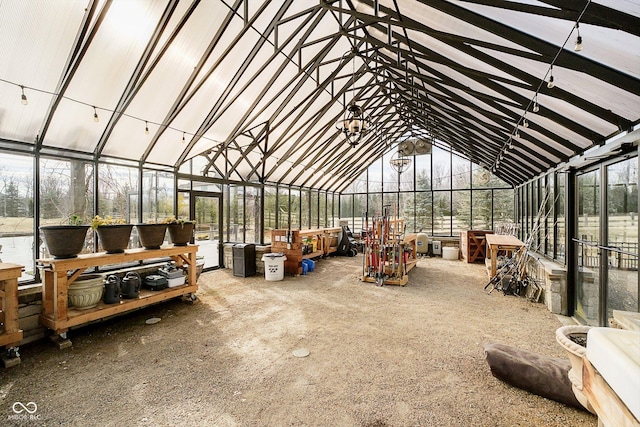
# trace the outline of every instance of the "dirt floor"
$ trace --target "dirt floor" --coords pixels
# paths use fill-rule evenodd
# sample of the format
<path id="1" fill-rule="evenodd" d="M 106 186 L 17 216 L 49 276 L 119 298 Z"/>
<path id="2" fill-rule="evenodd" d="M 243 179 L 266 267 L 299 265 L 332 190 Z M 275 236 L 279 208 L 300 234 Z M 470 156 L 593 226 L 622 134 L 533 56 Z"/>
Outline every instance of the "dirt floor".
<path id="1" fill-rule="evenodd" d="M 505 384 L 491 375 L 483 350 L 483 342 L 494 341 L 550 356 L 567 358 L 553 335 L 562 323 L 541 304 L 482 290 L 488 279 L 482 265 L 437 259 L 420 259 L 406 287 L 376 285 L 359 281 L 363 261 L 359 257 L 320 260 L 315 271 L 306 276 L 286 277 L 282 282 L 266 282 L 263 277 L 235 278 L 229 269 L 205 273 L 200 278 L 199 300 L 193 305 L 175 300 L 69 332 L 74 347 L 60 351 L 48 340 L 21 347 L 22 364 L 11 369 L 0 369 L 0 425 L 141 426 L 449 426 L 597 426 L 597 417 Z M 28 417 L 24 411 L 19 418 L 11 408 L 16 402 L 37 404 L 37 411 Z M 292 352 L 303 348 L 311 352 L 306 358 L 295 357 Z M 157 316 L 161 322 L 150 325 L 144 321 Z"/>

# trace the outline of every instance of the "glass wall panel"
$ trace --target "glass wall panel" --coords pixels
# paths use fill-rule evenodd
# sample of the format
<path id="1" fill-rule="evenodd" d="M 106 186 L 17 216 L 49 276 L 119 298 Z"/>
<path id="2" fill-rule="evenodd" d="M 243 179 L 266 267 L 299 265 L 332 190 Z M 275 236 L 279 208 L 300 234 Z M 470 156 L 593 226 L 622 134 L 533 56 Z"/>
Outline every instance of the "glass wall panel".
<path id="1" fill-rule="evenodd" d="M 352 230 L 360 230 L 362 227 L 362 218 L 367 209 L 367 196 L 363 194 L 357 194 L 354 198 L 353 221 L 350 226 Z"/>
<path id="2" fill-rule="evenodd" d="M 340 195 L 340 207 L 339 218 L 342 220 L 349 220 L 349 227 L 354 226 L 352 221 L 353 217 L 353 213 L 354 195 L 348 194 L 346 195 Z"/>
<path id="3" fill-rule="evenodd" d="M 143 170 L 143 176 L 142 201 L 143 205 L 142 220 L 143 223 L 152 222 L 158 222 L 163 219 L 173 216 L 174 200 L 174 195 L 175 191 L 174 184 L 174 175 L 171 173 L 157 171 Z"/>
<path id="4" fill-rule="evenodd" d="M 245 191 L 245 243 L 253 243 L 260 244 L 260 189 L 256 187 L 246 186 Z"/>
<path id="5" fill-rule="evenodd" d="M 576 287 L 576 314 L 589 325 L 598 326 L 599 316 L 600 289 L 599 284 L 599 248 L 599 218 L 600 186 L 599 171 L 596 170 L 577 176 L 577 195 L 578 199 L 577 212 L 577 236 L 580 241 L 577 245 L 577 255 L 578 259 Z"/>
<path id="6" fill-rule="evenodd" d="M 301 219 L 302 217 L 301 224 L 301 229 L 310 229 L 310 194 L 309 190 L 301 189 Z"/>
<path id="7" fill-rule="evenodd" d="M 415 164 L 416 160 L 420 156 L 415 156 L 410 159 L 412 160 L 410 166 L 404 170 L 400 177 L 400 191 L 413 191 L 415 186 L 414 184 Z"/>
<path id="8" fill-rule="evenodd" d="M 291 229 L 300 229 L 300 190 L 292 188 L 290 192 L 290 200 L 291 222 Z"/>
<path id="9" fill-rule="evenodd" d="M 416 190 L 431 190 L 432 186 L 431 183 L 431 155 L 424 155 L 420 156 L 415 156 L 416 180 Z"/>
<path id="10" fill-rule="evenodd" d="M 476 230 L 492 230 L 492 194 L 491 190 L 474 190 L 472 193 L 472 216 L 471 229 Z"/>
<path id="11" fill-rule="evenodd" d="M 333 220 L 335 219 L 334 202 L 335 194 L 333 193 L 328 193 L 327 198 L 327 227 L 334 227 L 337 223 Z"/>
<path id="12" fill-rule="evenodd" d="M 456 155 L 451 155 L 452 163 L 452 189 L 467 189 L 471 188 L 471 162 Z"/>
<path id="13" fill-rule="evenodd" d="M 107 164 L 99 164 L 98 169 L 98 215 L 105 217 L 110 216 L 114 218 L 121 219 L 128 223 L 138 223 L 138 199 L 139 195 L 138 182 L 138 169 L 136 168 Z M 134 244 L 134 236 L 130 236 L 130 240 L 129 247 L 137 246 L 137 237 Z M 103 250 L 99 241 L 98 251 Z"/>
<path id="14" fill-rule="evenodd" d="M 555 257 L 560 261 L 565 261 L 565 241 L 566 237 L 565 222 L 565 183 L 566 175 L 558 173 L 557 176 L 557 191 L 555 208 L 556 220 L 556 231 L 554 237 L 555 241 L 556 251 Z"/>
<path id="15" fill-rule="evenodd" d="M 289 203 L 289 187 L 278 187 L 278 209 L 277 211 L 278 215 L 278 219 L 277 223 L 279 229 L 286 229 L 290 228 L 289 214 L 290 210 Z"/>
<path id="16" fill-rule="evenodd" d="M 276 213 L 277 211 L 276 198 L 277 191 L 275 187 L 269 186 L 264 186 L 264 243 L 271 243 L 271 230 L 276 229 Z"/>
<path id="17" fill-rule="evenodd" d="M 493 190 L 493 218 L 494 224 L 500 222 L 514 222 L 514 191 L 510 189 L 505 189 L 499 190 Z"/>
<path id="18" fill-rule="evenodd" d="M 406 228 L 406 232 L 409 233 L 416 229 L 415 212 L 415 197 L 413 192 L 404 192 L 400 194 L 400 206 L 401 204 L 400 216 L 404 218 Z"/>
<path id="19" fill-rule="evenodd" d="M 432 152 L 432 162 L 433 166 L 432 175 L 432 185 L 434 190 L 447 190 L 451 189 L 451 153 L 434 146 Z"/>
<path id="20" fill-rule="evenodd" d="M 616 249 L 619 251 L 608 251 L 607 319 L 613 317 L 613 310 L 617 310 L 638 312 L 638 166 L 638 159 L 637 157 L 607 166 L 607 199 L 608 221 L 607 227 L 608 239 L 608 246 Z"/>
<path id="21" fill-rule="evenodd" d="M 367 188 L 369 193 L 382 191 L 383 173 L 383 166 L 382 159 L 378 159 L 369 166 L 367 173 Z"/>
<path id="22" fill-rule="evenodd" d="M 383 212 L 382 211 L 383 206 L 382 205 L 382 195 L 379 193 L 371 194 L 371 192 L 368 196 L 368 207 L 369 217 L 376 216 L 381 216 Z"/>
<path id="23" fill-rule="evenodd" d="M 551 173 L 547 175 L 547 186 L 546 188 L 548 192 L 546 216 L 545 220 L 546 224 L 544 238 L 544 254 L 552 258 L 554 254 L 555 228 L 555 203 L 554 178 L 555 174 Z"/>
<path id="24" fill-rule="evenodd" d="M 452 231 L 452 220 L 451 197 L 451 191 L 434 191 L 433 196 L 433 214 L 434 218 L 433 231 L 433 235 L 446 236 L 450 236 Z"/>
<path id="25" fill-rule="evenodd" d="M 229 218 L 227 234 L 227 241 L 234 242 L 243 242 L 244 238 L 244 190 L 244 186 L 234 185 L 229 185 L 229 197 L 228 201 L 229 207 L 228 211 L 229 213 Z"/>
<path id="26" fill-rule="evenodd" d="M 423 232 L 429 234 L 433 234 L 433 205 L 432 192 L 428 191 L 429 192 L 419 192 L 415 193 L 415 213 L 416 211 L 415 221 L 416 225 L 415 230 L 419 232 Z"/>
<path id="27" fill-rule="evenodd" d="M 323 228 L 327 226 L 327 193 L 325 192 L 320 192 L 319 195 L 319 225 L 322 229 Z"/>
<path id="28" fill-rule="evenodd" d="M 3 153 L 0 157 L 0 223 L 0 241 L 1 257 L 4 261 L 26 266 L 18 280 L 24 281 L 33 279 L 35 273 L 34 256 L 34 229 L 33 158 Z M 49 214 L 52 225 L 63 223 L 66 218 L 74 213 L 69 205 L 65 205 L 60 201 L 49 205 L 54 208 Z M 65 173 L 59 176 L 59 191 L 64 194 L 73 193 L 71 179 L 64 177 Z M 41 235 L 36 250 L 38 257 L 49 257 Z M 79 204 L 77 214 L 82 217 L 91 215 L 85 215 L 83 206 Z"/>
<path id="29" fill-rule="evenodd" d="M 310 224 L 310 228 L 314 229 L 319 227 L 319 192 L 312 189 L 310 198 L 311 202 Z"/>
<path id="30" fill-rule="evenodd" d="M 452 194 L 453 199 L 452 202 L 453 207 L 452 218 L 452 231 L 453 235 L 459 235 L 459 232 L 463 230 L 467 230 L 471 229 L 471 191 L 467 190 L 461 190 L 457 191 L 453 191 Z"/>

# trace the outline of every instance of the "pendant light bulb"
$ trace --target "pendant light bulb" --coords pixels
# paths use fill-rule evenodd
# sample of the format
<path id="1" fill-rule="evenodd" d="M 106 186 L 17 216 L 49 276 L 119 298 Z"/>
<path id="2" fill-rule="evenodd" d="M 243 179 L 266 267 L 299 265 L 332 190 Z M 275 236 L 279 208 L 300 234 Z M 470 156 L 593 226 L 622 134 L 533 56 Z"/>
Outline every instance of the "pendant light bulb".
<path id="1" fill-rule="evenodd" d="M 27 104 L 28 106 L 28 100 L 24 92 L 24 86 L 20 86 L 22 91 L 21 98 L 21 103 L 26 106 Z"/>
<path id="2" fill-rule="evenodd" d="M 532 111 L 535 113 L 538 113 L 539 111 L 539 105 L 537 99 L 537 95 L 534 99 L 534 103 Z"/>
<path id="3" fill-rule="evenodd" d="M 509 150 L 512 150 L 513 148 L 513 139 L 510 138 L 509 141 L 508 146 Z"/>
<path id="4" fill-rule="evenodd" d="M 520 138 L 519 130 L 516 128 L 515 133 L 515 138 Z"/>
<path id="5" fill-rule="evenodd" d="M 551 66 L 550 71 L 550 76 L 547 85 L 548 88 L 551 89 L 555 86 L 553 72 L 553 66 Z"/>
<path id="6" fill-rule="evenodd" d="M 97 113 L 96 107 L 94 105 L 93 110 L 94 108 L 94 112 L 93 119 L 95 123 L 99 122 L 99 117 Z"/>
<path id="7" fill-rule="evenodd" d="M 180 141 L 184 144 L 186 143 L 185 134 L 185 132 L 183 132 L 182 141 Z"/>
<path id="8" fill-rule="evenodd" d="M 148 135 L 149 135 L 149 132 L 148 123 L 149 122 L 145 121 L 145 134 Z"/>
<path id="9" fill-rule="evenodd" d="M 580 34 L 579 27 L 579 22 L 578 24 L 577 22 L 575 27 L 577 31 L 577 35 L 576 42 L 574 47 L 574 51 L 578 52 L 582 50 L 583 48 L 582 38 Z"/>
<path id="10" fill-rule="evenodd" d="M 527 119 L 526 120 L 526 116 L 523 120 L 523 126 L 524 128 L 528 128 L 529 127 L 529 123 Z"/>

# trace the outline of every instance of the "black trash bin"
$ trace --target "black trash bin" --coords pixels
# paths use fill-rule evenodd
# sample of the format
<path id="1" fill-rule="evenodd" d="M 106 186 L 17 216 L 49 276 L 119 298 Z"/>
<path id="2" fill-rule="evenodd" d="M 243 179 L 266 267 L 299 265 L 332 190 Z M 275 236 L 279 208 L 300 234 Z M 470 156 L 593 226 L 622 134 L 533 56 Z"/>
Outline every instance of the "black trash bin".
<path id="1" fill-rule="evenodd" d="M 256 274 L 255 244 L 243 243 L 239 243 L 233 245 L 233 275 L 240 277 L 248 277 Z"/>

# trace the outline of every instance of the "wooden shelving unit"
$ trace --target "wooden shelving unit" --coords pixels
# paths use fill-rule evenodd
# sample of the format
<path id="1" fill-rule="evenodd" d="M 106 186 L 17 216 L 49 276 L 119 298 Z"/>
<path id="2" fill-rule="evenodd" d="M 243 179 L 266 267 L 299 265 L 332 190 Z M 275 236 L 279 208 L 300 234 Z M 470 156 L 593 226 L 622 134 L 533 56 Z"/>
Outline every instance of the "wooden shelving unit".
<path id="1" fill-rule="evenodd" d="M 460 232 L 460 248 L 463 260 L 468 263 L 483 262 L 486 257 L 486 234 L 493 234 L 493 231 L 489 230 L 466 230 Z"/>
<path id="2" fill-rule="evenodd" d="M 324 244 L 324 257 L 334 253 L 338 250 L 339 239 L 339 235 L 342 231 L 342 227 L 334 227 L 330 228 L 323 228 L 325 241 Z"/>
<path id="3" fill-rule="evenodd" d="M 20 265 L 9 263 L 0 263 L 0 347 L 6 348 L 9 354 L 1 356 L 5 367 L 13 366 L 20 363 L 20 359 L 18 355 L 17 348 L 23 337 L 23 331 L 19 329 L 18 316 L 18 280 L 24 267 Z M 16 351 L 10 351 L 14 347 Z"/>
<path id="4" fill-rule="evenodd" d="M 329 236 L 333 233 L 342 229 L 340 228 L 324 228 L 322 229 L 298 230 L 299 229 L 290 230 L 280 229 L 272 230 L 272 241 L 271 239 L 272 252 L 277 252 L 284 253 L 287 259 L 284 263 L 286 274 L 295 275 L 302 274 L 302 259 L 311 259 L 323 257 L 337 250 L 337 247 L 326 246 Z M 311 246 L 313 249 L 309 252 L 303 253 L 303 245 Z"/>
<path id="5" fill-rule="evenodd" d="M 59 343 L 61 348 L 72 345 L 65 335 L 69 328 L 184 295 L 188 295 L 194 298 L 197 290 L 196 277 L 196 261 L 197 245 L 164 247 L 153 251 L 141 248 L 127 250 L 123 253 L 117 254 L 96 253 L 79 255 L 75 258 L 65 259 L 40 259 L 36 261 L 44 273 L 42 293 L 43 303 L 43 309 L 40 319 L 42 325 L 54 331 L 63 343 Z M 187 284 L 159 291 L 142 290 L 136 299 L 123 300 L 117 304 L 104 304 L 100 302 L 97 307 L 88 309 L 80 310 L 68 307 L 68 285 L 74 282 L 87 268 L 136 262 L 141 260 L 171 257 L 178 267 L 188 266 Z"/>

